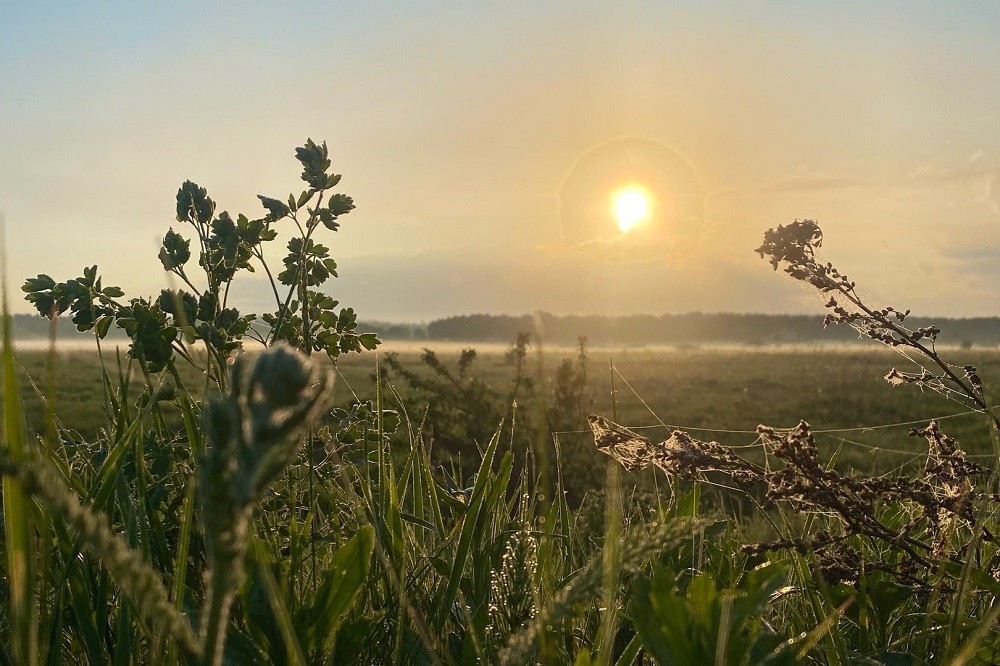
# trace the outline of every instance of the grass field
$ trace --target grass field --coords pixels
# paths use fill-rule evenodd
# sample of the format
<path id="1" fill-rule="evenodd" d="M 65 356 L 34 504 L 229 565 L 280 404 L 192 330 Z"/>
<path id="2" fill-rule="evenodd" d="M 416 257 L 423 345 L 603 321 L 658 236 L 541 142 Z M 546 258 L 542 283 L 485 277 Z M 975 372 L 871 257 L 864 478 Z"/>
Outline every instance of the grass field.
<path id="1" fill-rule="evenodd" d="M 173 377 L 143 374 L 89 351 L 23 351 L 15 362 L 24 411 L 5 394 L 5 414 L 28 421 L 21 461 L 1 456 L 4 473 L 21 485 L 5 485 L 6 558 L 11 604 L 0 608 L 0 629 L 14 641 L 2 655 L 8 663 L 220 664 L 231 663 L 554 664 L 993 664 L 999 652 L 993 607 L 999 558 L 989 492 L 974 494 L 969 478 L 996 459 L 987 421 L 961 405 L 911 385 L 892 387 L 882 377 L 906 359 L 878 348 L 590 349 L 585 366 L 570 349 L 527 349 L 520 379 L 534 386 L 509 393 L 517 368 L 504 348 L 486 347 L 473 359 L 458 345 L 440 345 L 433 365 L 416 348 L 387 346 L 378 353 L 342 356 L 326 383 L 334 411 L 319 412 L 323 370 L 279 370 L 292 358 L 272 349 L 267 372 L 237 371 L 228 394 L 206 398 L 205 375 L 183 365 Z M 658 443 L 676 428 L 732 448 L 694 441 L 683 455 L 631 472 L 597 449 L 586 414 L 603 415 Z M 1000 385 L 1000 349 L 955 349 L 944 352 L 953 365 L 975 364 L 986 387 Z M 969 457 L 936 446 L 906 433 L 936 417 Z M 305 447 L 280 444 L 306 414 L 317 426 Z M 51 396 L 62 445 L 46 436 L 45 395 Z M 158 402 L 147 399 L 166 380 L 181 386 Z M 809 434 L 792 429 L 803 418 L 814 427 L 815 455 Z M 969 543 L 978 549 L 974 566 L 961 566 Z M 35 605 L 17 605 L 15 589 L 25 589 Z M 22 486 L 38 503 L 18 504 Z M 954 502 L 976 502 L 977 518 Z M 759 436 L 758 423 L 781 429 Z"/>
<path id="2" fill-rule="evenodd" d="M 882 377 L 893 367 L 904 368 L 908 362 L 900 356 L 871 344 L 847 348 L 791 348 L 645 349 L 593 350 L 589 355 L 587 411 L 611 417 L 615 412 L 620 423 L 638 427 L 655 442 L 670 436 L 663 424 L 691 431 L 728 445 L 752 444 L 758 424 L 789 428 L 804 419 L 819 433 L 823 452 L 830 455 L 840 448 L 839 466 L 879 472 L 910 462 L 919 466 L 925 446 L 907 435 L 909 428 L 933 418 L 958 414 L 968 410 L 942 396 L 910 386 L 892 387 Z M 100 361 L 96 353 L 78 350 L 59 353 L 55 409 L 63 427 L 91 437 L 106 423 Z M 499 345 L 429 343 L 443 361 L 453 365 L 463 347 L 480 350 L 470 373 L 495 388 L 509 386 L 514 371 Z M 351 355 L 338 361 L 333 402 L 344 406 L 356 398 L 372 399 L 377 354 Z M 44 414 L 40 394 L 46 394 L 46 352 L 35 350 L 20 354 L 26 411 L 30 424 L 40 431 Z M 970 414 L 942 421 L 943 428 L 972 455 L 988 455 L 991 448 L 987 427 L 979 416 Z M 976 364 L 987 387 L 1000 385 L 1000 350 L 992 348 L 955 349 L 946 352 L 955 364 Z M 554 433 L 567 453 L 593 462 L 593 436 L 582 418 L 575 427 Z M 576 353 L 565 349 L 547 349 L 540 355 L 532 350 L 526 368 L 531 377 L 543 373 L 550 384 L 556 366 Z M 420 360 L 420 347 L 411 344 L 389 345 L 385 351 L 395 351 L 404 365 L 429 375 Z M 197 393 L 201 379 L 189 368 L 184 378 Z M 398 381 L 394 386 L 405 397 L 408 386 Z M 994 405 L 1000 401 L 1000 395 L 988 395 Z M 612 405 L 612 374 L 616 405 Z"/>

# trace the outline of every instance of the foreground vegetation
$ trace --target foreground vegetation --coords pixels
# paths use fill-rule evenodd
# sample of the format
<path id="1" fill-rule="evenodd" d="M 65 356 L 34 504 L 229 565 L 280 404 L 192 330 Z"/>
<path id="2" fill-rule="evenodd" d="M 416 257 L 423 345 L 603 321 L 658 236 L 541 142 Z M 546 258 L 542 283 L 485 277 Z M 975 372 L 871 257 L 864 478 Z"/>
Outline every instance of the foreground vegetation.
<path id="1" fill-rule="evenodd" d="M 772 265 L 824 293 L 829 325 L 845 325 L 906 355 L 916 366 L 878 370 L 888 383 L 880 394 L 857 392 L 856 364 L 880 368 L 885 356 L 752 355 L 663 357 L 662 376 L 642 353 L 601 358 L 580 339 L 578 352 L 564 356 L 537 353 L 528 335 L 520 335 L 503 358 L 382 355 L 378 365 L 350 366 L 351 353 L 378 348 L 378 337 L 358 331 L 355 313 L 317 291 L 337 268 L 314 234 L 335 229 L 354 203 L 335 189 L 325 146 L 309 142 L 297 151 L 307 190 L 284 201 L 261 196 L 267 215 L 257 220 L 217 212 L 205 189 L 186 182 L 178 192 L 177 221 L 194 229 L 201 282 L 195 279 L 189 240 L 170 230 L 159 260 L 187 288 L 125 301 L 123 289 L 102 286 L 96 267 L 62 283 L 40 274 L 23 288 L 43 316 L 71 312 L 77 327 L 103 339 L 114 325 L 132 343 L 123 357 L 104 351 L 88 393 L 102 396 L 103 417 L 72 429 L 54 357 L 23 366 L 38 388 L 40 412 L 23 404 L 7 315 L 4 319 L 3 563 L 0 658 L 6 663 L 587 664 L 996 663 L 1000 654 L 1000 564 L 997 474 L 996 355 L 953 366 L 935 349 L 936 327 L 906 328 L 906 312 L 868 307 L 847 278 L 814 256 L 822 236 L 811 221 L 769 231 L 760 252 Z M 227 307 L 225 295 L 235 276 L 256 266 L 271 276 L 261 246 L 275 238 L 279 222 L 292 231 L 282 272 L 270 278 L 276 310 L 258 318 Z M 267 348 L 257 356 L 234 354 L 254 337 Z M 973 456 L 942 431 L 955 426 Z M 957 413 L 965 416 L 915 424 L 909 421 Z M 746 372 L 752 362 L 772 369 L 771 375 Z M 922 403 L 921 390 L 942 398 Z"/>

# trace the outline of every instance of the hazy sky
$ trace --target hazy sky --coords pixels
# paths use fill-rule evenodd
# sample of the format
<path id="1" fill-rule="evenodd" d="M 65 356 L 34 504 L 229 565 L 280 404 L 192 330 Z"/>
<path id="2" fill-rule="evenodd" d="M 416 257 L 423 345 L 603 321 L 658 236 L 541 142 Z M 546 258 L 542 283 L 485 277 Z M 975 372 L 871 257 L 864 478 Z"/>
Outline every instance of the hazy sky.
<path id="1" fill-rule="evenodd" d="M 930 315 L 997 315 L 1000 303 L 1000 2 L 670 2 L 338 3 L 24 2 L 0 1 L 0 209 L 6 213 L 7 272 L 15 310 L 26 311 L 16 287 L 40 271 L 62 280 L 95 263 L 130 295 L 154 294 L 167 284 L 156 257 L 159 238 L 174 222 L 174 194 L 185 178 L 206 187 L 221 209 L 260 216 L 256 193 L 283 198 L 302 189 L 293 149 L 308 137 L 328 142 L 342 189 L 358 203 L 330 244 L 342 271 L 329 290 L 367 319 L 420 320 L 469 312 L 652 313 L 693 311 L 819 311 L 820 305 L 752 254 L 766 228 L 802 217 L 818 219 L 828 236 L 824 252 L 876 301 Z M 582 195 L 564 202 L 572 182 L 588 182 L 574 167 L 624 138 L 642 139 L 695 178 L 647 184 L 670 198 L 703 202 L 703 217 L 676 231 L 684 246 L 637 260 L 612 261 L 587 240 L 601 235 L 573 214 Z M 248 282 L 237 291 L 242 305 L 256 307 L 264 285 Z M 591 178 L 593 201 L 606 200 L 603 182 Z M 617 161 L 600 172 L 612 180 Z"/>

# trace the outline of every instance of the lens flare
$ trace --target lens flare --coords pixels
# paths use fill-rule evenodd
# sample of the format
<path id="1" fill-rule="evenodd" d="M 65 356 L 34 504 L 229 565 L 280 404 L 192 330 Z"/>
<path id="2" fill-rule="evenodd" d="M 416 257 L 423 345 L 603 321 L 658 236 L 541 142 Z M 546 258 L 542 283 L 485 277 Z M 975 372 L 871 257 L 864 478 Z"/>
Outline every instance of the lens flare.
<path id="1" fill-rule="evenodd" d="M 611 199 L 611 212 L 621 233 L 627 233 L 637 226 L 650 218 L 653 205 L 653 201 L 648 191 L 638 186 L 629 186 L 613 192 Z"/>

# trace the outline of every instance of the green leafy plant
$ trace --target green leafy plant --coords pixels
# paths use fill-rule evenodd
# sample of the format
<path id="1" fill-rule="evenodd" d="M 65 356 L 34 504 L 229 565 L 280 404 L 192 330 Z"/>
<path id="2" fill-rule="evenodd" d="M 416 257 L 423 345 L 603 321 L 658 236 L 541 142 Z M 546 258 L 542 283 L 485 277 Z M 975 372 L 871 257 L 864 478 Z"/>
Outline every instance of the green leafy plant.
<path id="1" fill-rule="evenodd" d="M 714 664 L 718 666 L 760 664 L 793 664 L 796 660 L 786 637 L 776 633 L 765 624 L 762 617 L 771 597 L 784 583 L 784 574 L 779 566 L 767 564 L 746 571 L 734 588 L 721 588 L 710 573 L 699 573 L 680 587 L 677 573 L 665 567 L 656 568 L 652 574 L 639 576 L 634 581 L 630 616 L 646 648 L 662 666 L 694 664 Z"/>
<path id="2" fill-rule="evenodd" d="M 355 209 L 352 197 L 334 191 L 342 176 L 332 172 L 326 143 L 318 144 L 310 139 L 295 151 L 307 188 L 298 194 L 289 194 L 286 201 L 258 195 L 266 214 L 258 219 L 219 211 L 205 188 L 186 180 L 176 195 L 176 220 L 195 232 L 191 239 L 170 228 L 164 236 L 158 256 L 163 269 L 184 283 L 184 289 L 164 289 L 157 297 L 140 297 L 124 300 L 125 292 L 117 286 L 105 286 L 96 266 L 85 268 L 81 277 L 60 282 L 44 274 L 28 279 L 21 288 L 41 316 L 52 317 L 69 311 L 79 331 L 93 331 L 100 341 L 115 324 L 132 340 L 129 353 L 148 373 L 172 368 L 175 354 L 195 364 L 188 345 L 200 340 L 208 351 L 208 373 L 220 387 L 226 384 L 226 359 L 248 336 L 265 345 L 281 340 L 306 353 L 322 352 L 333 358 L 344 353 L 375 349 L 380 342 L 376 334 L 359 332 L 356 312 L 351 308 L 338 308 L 340 303 L 319 289 L 338 272 L 328 247 L 317 241 L 318 231 L 337 232 L 341 217 Z M 243 314 L 229 304 L 229 293 L 238 274 L 255 272 L 255 265 L 265 272 L 276 309 L 261 315 Z M 275 275 L 267 261 L 266 246 L 277 239 L 279 226 L 293 227 L 280 272 Z M 197 254 L 197 271 L 192 271 L 192 240 Z"/>

